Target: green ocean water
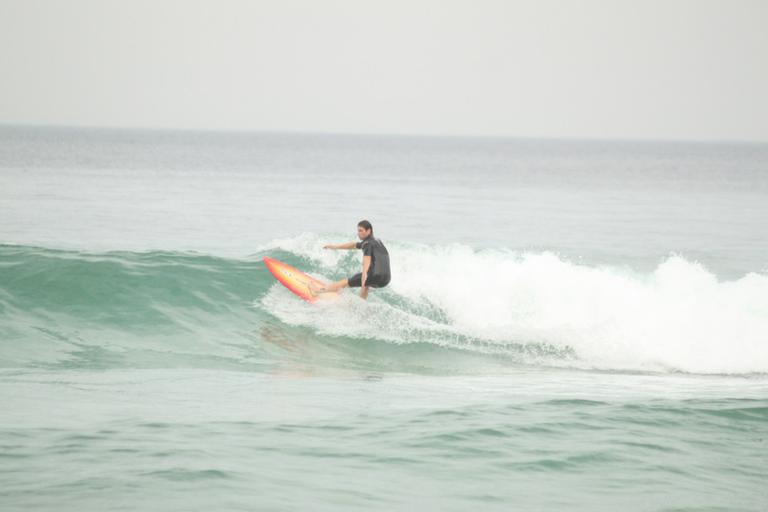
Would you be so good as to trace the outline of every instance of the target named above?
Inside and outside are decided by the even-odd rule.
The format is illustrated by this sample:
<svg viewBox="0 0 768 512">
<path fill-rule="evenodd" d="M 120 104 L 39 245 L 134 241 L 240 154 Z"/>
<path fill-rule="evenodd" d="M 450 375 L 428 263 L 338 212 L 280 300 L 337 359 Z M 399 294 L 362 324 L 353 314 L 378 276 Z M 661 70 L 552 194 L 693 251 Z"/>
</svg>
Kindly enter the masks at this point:
<svg viewBox="0 0 768 512">
<path fill-rule="evenodd" d="M 573 346 L 557 349 L 549 343 L 501 343 L 438 328 L 441 318 L 391 294 L 358 306 L 360 316 L 401 322 L 401 342 L 378 338 L 375 331 L 362 335 L 328 332 L 332 326 L 312 323 L 313 316 L 335 314 L 298 301 L 273 281 L 256 254 L 239 260 L 190 253 L 148 252 L 83 253 L 8 245 L 0 247 L 2 275 L 2 404 L 0 494 L 5 510 L 202 509 L 260 510 L 369 508 L 462 510 L 474 507 L 505 510 L 511 505 L 527 509 L 764 510 L 768 430 L 768 383 L 762 374 L 704 376 L 678 372 L 591 370 Z M 311 262 L 286 251 L 268 251 L 295 265 L 311 266 Z M 406 315 L 418 315 L 423 321 L 405 329 Z M 280 318 L 297 310 L 293 323 Z M 349 316 L 348 304 L 334 306 Z"/>
<path fill-rule="evenodd" d="M 764 511 L 768 509 L 768 294 L 763 228 L 767 226 L 768 149 L 758 145 L 734 145 L 331 137 L 5 128 L 0 137 L 0 510 L 545 510 Z M 297 299 L 272 278 L 261 261 L 268 254 L 324 279 L 339 279 L 359 269 L 359 253 L 321 250 L 324 243 L 348 240 L 361 216 L 370 216 L 391 254 L 393 281 L 364 302 L 350 292 L 331 304 L 312 305 Z M 370 171 L 360 186 L 377 194 L 348 194 L 340 204 L 327 199 L 353 182 L 360 167 Z"/>
</svg>

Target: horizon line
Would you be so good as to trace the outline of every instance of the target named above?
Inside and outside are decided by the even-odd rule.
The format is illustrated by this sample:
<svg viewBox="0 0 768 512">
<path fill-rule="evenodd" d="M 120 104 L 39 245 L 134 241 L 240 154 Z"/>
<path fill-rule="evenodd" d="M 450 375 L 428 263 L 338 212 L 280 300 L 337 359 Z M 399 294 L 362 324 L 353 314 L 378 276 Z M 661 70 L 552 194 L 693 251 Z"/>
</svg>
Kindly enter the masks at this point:
<svg viewBox="0 0 768 512">
<path fill-rule="evenodd" d="M 366 131 L 355 132 L 347 131 L 318 131 L 298 129 L 292 130 L 273 130 L 249 128 L 232 129 L 188 127 L 163 127 L 49 123 L 12 123 L 0 121 L 0 128 L 30 128 L 72 130 L 131 131 L 197 133 L 211 133 L 241 135 L 276 135 L 333 136 L 403 138 L 463 139 L 514 140 L 580 142 L 626 142 L 708 144 L 734 144 L 763 145 L 768 144 L 768 139 L 748 139 L 682 138 L 622 137 L 559 135 L 533 135 L 487 134 L 437 133 L 401 133 Z"/>
</svg>

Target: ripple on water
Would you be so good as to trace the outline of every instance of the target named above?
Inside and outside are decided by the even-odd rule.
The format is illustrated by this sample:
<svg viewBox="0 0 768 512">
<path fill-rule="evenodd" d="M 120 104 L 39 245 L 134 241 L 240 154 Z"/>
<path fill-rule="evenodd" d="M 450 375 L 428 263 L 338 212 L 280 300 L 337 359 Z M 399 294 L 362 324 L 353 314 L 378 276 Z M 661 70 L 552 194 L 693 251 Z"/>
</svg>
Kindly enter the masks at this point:
<svg viewBox="0 0 768 512">
<path fill-rule="evenodd" d="M 208 469 L 194 470 L 176 467 L 167 469 L 145 472 L 140 475 L 145 476 L 163 478 L 168 480 L 179 481 L 215 480 L 226 479 L 231 479 L 235 478 L 234 472 L 217 469 Z"/>
</svg>

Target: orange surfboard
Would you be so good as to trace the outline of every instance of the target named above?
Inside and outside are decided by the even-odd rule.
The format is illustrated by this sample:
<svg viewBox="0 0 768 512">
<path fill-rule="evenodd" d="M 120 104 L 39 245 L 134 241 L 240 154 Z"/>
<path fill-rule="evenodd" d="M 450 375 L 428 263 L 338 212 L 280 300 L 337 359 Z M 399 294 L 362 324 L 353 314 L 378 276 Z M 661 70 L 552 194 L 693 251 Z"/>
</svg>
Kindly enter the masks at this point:
<svg viewBox="0 0 768 512">
<path fill-rule="evenodd" d="M 306 301 L 311 302 L 316 302 L 317 300 L 331 298 L 339 296 L 337 292 L 329 292 L 313 295 L 309 287 L 309 283 L 311 282 L 318 286 L 324 286 L 327 284 L 314 278 L 287 264 L 273 258 L 268 257 L 264 257 L 263 260 L 267 268 L 275 278 L 289 290 Z"/>
</svg>

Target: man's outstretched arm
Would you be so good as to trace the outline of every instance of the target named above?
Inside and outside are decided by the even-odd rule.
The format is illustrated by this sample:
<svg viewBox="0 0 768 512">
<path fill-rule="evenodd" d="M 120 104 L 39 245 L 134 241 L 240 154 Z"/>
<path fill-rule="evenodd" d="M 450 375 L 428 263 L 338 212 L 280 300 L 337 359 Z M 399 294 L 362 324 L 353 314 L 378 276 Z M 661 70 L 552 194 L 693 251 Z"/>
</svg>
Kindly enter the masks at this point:
<svg viewBox="0 0 768 512">
<path fill-rule="evenodd" d="M 328 244 L 323 247 L 325 249 L 355 249 L 356 247 L 356 242 L 347 242 L 349 243 L 333 244 Z"/>
</svg>

